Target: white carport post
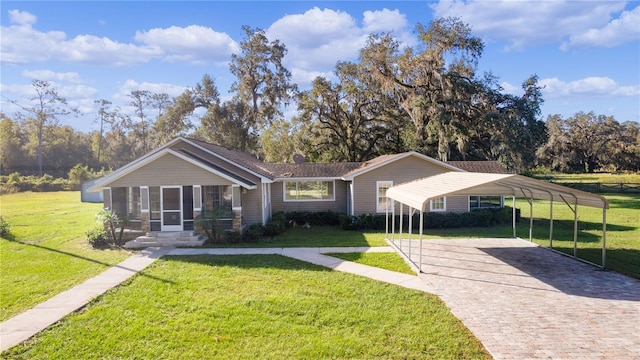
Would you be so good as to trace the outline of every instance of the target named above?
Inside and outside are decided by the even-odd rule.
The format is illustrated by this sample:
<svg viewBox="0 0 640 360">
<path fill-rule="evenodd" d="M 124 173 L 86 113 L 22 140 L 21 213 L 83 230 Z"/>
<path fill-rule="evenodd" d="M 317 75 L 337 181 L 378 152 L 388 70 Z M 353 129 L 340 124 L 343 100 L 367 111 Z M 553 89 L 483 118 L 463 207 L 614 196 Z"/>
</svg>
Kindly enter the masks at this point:
<svg viewBox="0 0 640 360">
<path fill-rule="evenodd" d="M 603 238 L 602 255 L 602 268 L 603 270 L 606 266 L 606 207 L 603 206 L 603 218 L 602 223 L 603 229 L 603 233 L 602 240 Z"/>
<path fill-rule="evenodd" d="M 400 216 L 399 223 L 399 229 L 400 245 L 400 249 L 402 249 L 403 243 L 402 233 L 403 231 L 403 204 L 404 203 L 400 202 L 399 215 Z"/>
<path fill-rule="evenodd" d="M 423 236 L 424 216 L 424 208 L 420 209 L 420 220 L 419 239 L 420 243 L 419 256 L 419 272 L 422 273 L 422 262 L 423 258 L 422 256 L 423 240 Z"/>
<path fill-rule="evenodd" d="M 411 260 L 411 256 L 412 238 L 412 223 L 413 213 L 414 209 L 410 206 L 409 207 L 409 211 L 408 228 L 408 240 L 409 244 L 408 255 L 410 260 Z"/>
<path fill-rule="evenodd" d="M 516 230 L 516 199 L 515 195 L 513 196 L 512 197 L 512 222 L 513 238 L 515 238 L 517 237 Z"/>
</svg>

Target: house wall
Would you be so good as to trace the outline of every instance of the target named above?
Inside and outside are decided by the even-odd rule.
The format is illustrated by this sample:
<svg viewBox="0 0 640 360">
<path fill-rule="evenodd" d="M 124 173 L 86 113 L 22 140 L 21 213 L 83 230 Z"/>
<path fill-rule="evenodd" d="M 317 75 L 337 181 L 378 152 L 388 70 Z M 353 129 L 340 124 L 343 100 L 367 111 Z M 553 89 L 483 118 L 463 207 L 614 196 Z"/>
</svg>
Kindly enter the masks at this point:
<svg viewBox="0 0 640 360">
<path fill-rule="evenodd" d="M 449 212 L 465 212 L 469 211 L 469 196 L 448 196 L 446 199 L 446 210 Z"/>
<path fill-rule="evenodd" d="M 180 149 L 184 149 L 189 151 L 197 155 L 201 156 L 217 166 L 226 170 L 243 178 L 251 181 L 256 184 L 260 184 L 260 178 L 257 176 L 247 171 L 224 160 L 218 158 L 200 149 L 199 148 L 183 142 L 178 142 L 171 147 L 171 149 L 180 152 Z"/>
<path fill-rule="evenodd" d="M 283 212 L 302 211 L 311 211 L 309 212 L 322 211 L 347 212 L 348 187 L 347 182 L 340 180 L 335 180 L 334 192 L 335 194 L 335 201 L 296 201 L 284 202 L 284 186 L 282 181 L 274 182 L 271 186 L 271 200 L 272 212 L 285 211 Z"/>
<path fill-rule="evenodd" d="M 262 223 L 262 186 L 258 186 L 256 190 L 243 190 L 242 197 L 242 207 L 243 225 L 249 225 L 257 223 Z"/>
<path fill-rule="evenodd" d="M 197 184 L 208 185 L 230 185 L 233 183 L 228 180 L 203 169 L 171 154 L 166 154 L 160 158 L 106 185 L 112 187 L 147 186 L 191 185 Z"/>
<path fill-rule="evenodd" d="M 414 156 L 408 156 L 355 177 L 353 181 L 354 191 L 354 214 L 356 216 L 368 213 L 375 214 L 376 212 L 377 192 L 376 181 L 393 181 L 394 186 L 407 182 L 422 178 L 436 175 L 442 173 L 451 171 L 451 170 L 424 160 Z M 467 211 L 467 200 L 464 201 L 464 209 L 462 209 L 461 199 L 451 199 L 447 198 L 447 211 Z"/>
</svg>

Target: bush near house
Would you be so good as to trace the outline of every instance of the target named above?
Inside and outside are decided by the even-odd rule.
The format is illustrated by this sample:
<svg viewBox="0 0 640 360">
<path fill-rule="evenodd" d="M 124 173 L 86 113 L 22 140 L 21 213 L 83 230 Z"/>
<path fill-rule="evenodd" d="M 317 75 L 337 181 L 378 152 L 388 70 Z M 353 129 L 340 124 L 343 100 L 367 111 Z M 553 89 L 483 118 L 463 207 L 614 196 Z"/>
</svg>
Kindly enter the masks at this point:
<svg viewBox="0 0 640 360">
<path fill-rule="evenodd" d="M 424 229 L 450 228 L 475 227 L 485 227 L 504 224 L 508 224 L 512 222 L 512 207 L 503 207 L 505 208 L 479 209 L 470 212 L 458 213 L 448 212 L 444 213 L 430 212 L 424 213 Z M 386 215 L 382 214 L 365 214 L 358 216 L 349 216 L 343 213 L 340 217 L 340 224 L 343 229 L 348 230 L 385 230 L 387 222 Z M 412 220 L 412 230 L 419 230 L 420 222 L 420 214 L 414 214 Z M 409 215 L 404 215 L 402 221 L 404 230 L 408 229 L 409 221 Z M 516 223 L 521 219 L 520 209 L 516 209 Z M 396 215 L 394 220 L 397 227 L 400 225 L 400 215 Z"/>
</svg>

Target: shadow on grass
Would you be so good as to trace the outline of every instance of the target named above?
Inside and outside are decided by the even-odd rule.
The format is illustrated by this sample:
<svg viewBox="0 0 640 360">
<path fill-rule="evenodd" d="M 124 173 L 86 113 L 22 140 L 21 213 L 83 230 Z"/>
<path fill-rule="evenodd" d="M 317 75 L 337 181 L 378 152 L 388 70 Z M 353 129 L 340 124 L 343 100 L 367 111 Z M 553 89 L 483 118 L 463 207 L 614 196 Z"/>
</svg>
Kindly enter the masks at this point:
<svg viewBox="0 0 640 360">
<path fill-rule="evenodd" d="M 542 247 L 496 247 L 492 248 L 478 248 L 483 252 L 547 284 L 564 293 L 577 296 L 606 299 L 640 301 L 640 281 L 612 271 L 602 271 L 590 265 L 562 256 Z"/>
<path fill-rule="evenodd" d="M 602 232 L 602 222 L 596 222 L 578 221 L 577 242 L 582 243 L 596 243 L 602 240 L 601 234 L 594 234 L 593 231 Z M 574 224 L 573 220 L 553 220 L 553 237 L 554 241 L 569 241 L 573 242 L 574 230 Z M 548 238 L 550 222 L 549 219 L 534 219 L 534 225 L 533 230 L 534 236 L 542 238 Z M 634 231 L 637 227 L 612 224 L 607 224 L 606 228 L 608 232 L 619 232 Z M 528 221 L 526 226 L 520 225 L 518 228 L 518 236 L 523 237 L 528 237 Z"/>
<path fill-rule="evenodd" d="M 162 261 L 172 261 L 207 265 L 213 267 L 231 267 L 243 269 L 273 269 L 295 271 L 314 271 L 329 272 L 333 271 L 332 269 L 281 255 L 273 254 L 269 254 L 229 255 L 208 255 L 174 255 L 163 257 Z"/>
<path fill-rule="evenodd" d="M 45 250 L 62 255 L 69 256 L 78 259 L 90 262 L 104 266 L 107 269 L 113 267 L 119 267 L 125 269 L 127 269 L 118 264 L 112 264 L 97 260 L 87 257 L 79 255 L 73 253 L 52 248 L 36 244 L 18 241 L 14 239 L 10 241 L 23 245 L 33 247 L 40 249 Z M 137 275 L 148 277 L 153 279 L 167 283 L 174 283 L 170 280 L 164 279 L 156 277 L 147 274 L 143 271 L 138 271 Z M 7 239 L 4 236 L 3 239 Z"/>
</svg>

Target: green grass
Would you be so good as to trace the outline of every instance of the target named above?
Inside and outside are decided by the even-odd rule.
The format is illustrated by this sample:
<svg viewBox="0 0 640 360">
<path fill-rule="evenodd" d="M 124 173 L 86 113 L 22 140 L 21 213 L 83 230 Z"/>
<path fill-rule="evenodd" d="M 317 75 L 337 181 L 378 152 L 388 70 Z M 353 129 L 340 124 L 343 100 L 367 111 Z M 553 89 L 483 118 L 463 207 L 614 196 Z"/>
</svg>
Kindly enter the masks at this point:
<svg viewBox="0 0 640 360">
<path fill-rule="evenodd" d="M 124 285 L 106 293 L 80 312 L 71 315 L 36 337 L 2 354 L 3 359 L 109 359 L 126 358 L 149 359 L 256 359 L 303 359 L 308 358 L 357 359 L 490 359 L 481 344 L 436 296 L 375 281 L 350 274 L 337 272 L 307 263 L 275 255 L 253 255 L 249 256 L 191 256 L 162 258 Z"/>
<path fill-rule="evenodd" d="M 415 273 L 404 261 L 397 253 L 393 252 L 386 253 L 384 252 L 370 252 L 368 253 L 327 253 L 326 255 L 362 264 L 376 267 L 392 271 L 415 275 Z"/>
<path fill-rule="evenodd" d="M 306 229 L 302 227 L 290 228 L 283 233 L 271 239 L 266 237 L 255 243 L 226 244 L 206 245 L 214 247 L 258 247 L 262 248 L 267 247 L 340 247 L 361 246 L 365 247 L 370 246 L 387 246 L 384 232 L 372 232 L 346 231 L 337 226 L 311 226 L 311 228 Z"/>
<path fill-rule="evenodd" d="M 11 234 L 7 237 L 0 238 L 0 277 L 2 285 L 0 289 L 0 321 L 3 321 L 39 303 L 96 275 L 126 258 L 129 253 L 119 250 L 93 250 L 86 241 L 85 232 L 95 225 L 95 214 L 101 209 L 101 204 L 80 203 L 80 192 L 28 193 L 1 195 L 0 200 L 1 216 L 11 225 Z"/>
</svg>

